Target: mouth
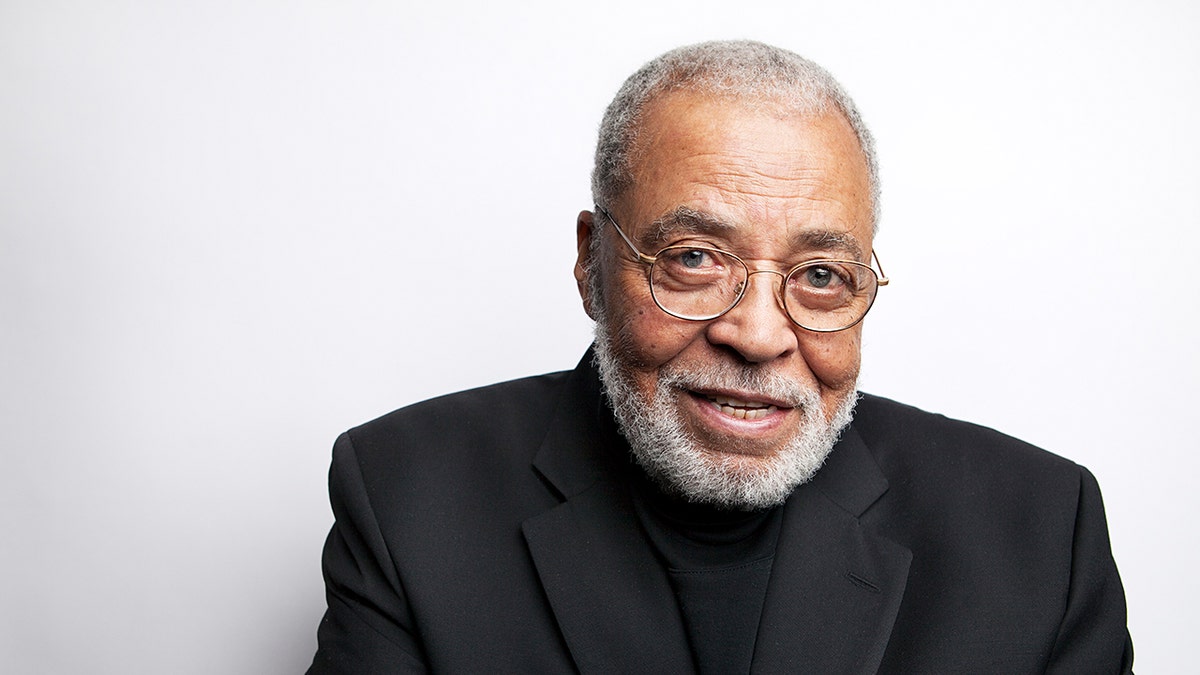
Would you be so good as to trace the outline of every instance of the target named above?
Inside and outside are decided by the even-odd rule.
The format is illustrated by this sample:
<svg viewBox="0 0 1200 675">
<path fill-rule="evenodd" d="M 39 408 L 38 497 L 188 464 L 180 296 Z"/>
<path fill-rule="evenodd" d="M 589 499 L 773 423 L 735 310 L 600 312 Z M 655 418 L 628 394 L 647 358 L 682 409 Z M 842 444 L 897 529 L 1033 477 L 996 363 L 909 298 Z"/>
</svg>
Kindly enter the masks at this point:
<svg viewBox="0 0 1200 675">
<path fill-rule="evenodd" d="M 774 403 L 748 400 L 725 395 L 707 394 L 696 392 L 696 395 L 704 399 L 714 408 L 724 415 L 738 419 L 752 421 L 764 419 L 779 410 L 779 406 Z"/>
</svg>

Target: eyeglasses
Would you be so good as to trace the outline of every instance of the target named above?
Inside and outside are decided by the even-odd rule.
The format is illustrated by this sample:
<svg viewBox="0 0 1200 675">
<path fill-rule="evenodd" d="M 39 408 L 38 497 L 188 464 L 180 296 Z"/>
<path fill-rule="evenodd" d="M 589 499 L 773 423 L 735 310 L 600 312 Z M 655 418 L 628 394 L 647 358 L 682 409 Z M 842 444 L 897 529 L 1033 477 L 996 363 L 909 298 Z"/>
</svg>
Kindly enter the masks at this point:
<svg viewBox="0 0 1200 675">
<path fill-rule="evenodd" d="M 690 321 L 704 321 L 718 318 L 733 309 L 744 296 L 750 276 L 754 274 L 774 274 L 782 278 L 778 298 L 787 316 L 796 325 L 813 332 L 834 332 L 847 329 L 859 323 L 871 308 L 879 287 L 889 283 L 873 250 L 872 257 L 879 270 L 878 275 L 871 266 L 856 261 L 835 259 L 822 259 L 803 262 L 785 273 L 769 269 L 751 270 L 741 258 L 729 252 L 705 246 L 675 245 L 665 247 L 652 257 L 641 253 L 607 210 L 597 205 L 597 210 L 610 222 L 641 263 L 648 265 L 647 275 L 653 299 L 658 307 L 671 316 Z"/>
</svg>

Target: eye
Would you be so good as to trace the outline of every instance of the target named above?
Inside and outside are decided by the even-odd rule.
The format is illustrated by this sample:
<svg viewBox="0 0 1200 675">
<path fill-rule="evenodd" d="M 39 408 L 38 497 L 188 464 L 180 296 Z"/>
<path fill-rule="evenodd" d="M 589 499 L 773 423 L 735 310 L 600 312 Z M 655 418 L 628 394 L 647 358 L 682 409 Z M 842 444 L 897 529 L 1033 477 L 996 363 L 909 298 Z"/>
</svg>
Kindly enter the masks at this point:
<svg viewBox="0 0 1200 675">
<path fill-rule="evenodd" d="M 828 285 L 831 280 L 832 275 L 826 268 L 813 268 L 806 271 L 805 275 L 809 284 L 818 288 L 823 288 Z"/>
<path fill-rule="evenodd" d="M 656 256 L 657 260 L 652 269 L 653 281 L 665 287 L 681 287 L 695 288 L 722 283 L 733 277 L 740 268 L 732 257 L 717 250 L 699 246 L 682 245 L 665 248 Z"/>
<path fill-rule="evenodd" d="M 694 249 L 680 251 L 677 255 L 678 262 L 685 267 L 691 269 L 702 269 L 700 268 L 711 266 L 712 262 L 711 257 L 706 251 Z"/>
<path fill-rule="evenodd" d="M 815 266 L 804 270 L 803 274 L 804 280 L 808 285 L 814 288 L 823 289 L 844 283 L 844 279 L 833 271 L 831 268 L 824 266 Z"/>
</svg>

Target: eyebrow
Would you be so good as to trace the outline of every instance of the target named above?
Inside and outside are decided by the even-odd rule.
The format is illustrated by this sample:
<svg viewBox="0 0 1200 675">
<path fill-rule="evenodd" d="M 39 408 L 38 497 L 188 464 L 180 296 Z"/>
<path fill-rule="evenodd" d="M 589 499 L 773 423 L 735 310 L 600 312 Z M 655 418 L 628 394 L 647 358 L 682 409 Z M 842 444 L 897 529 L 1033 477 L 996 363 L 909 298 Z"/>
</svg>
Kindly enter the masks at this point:
<svg viewBox="0 0 1200 675">
<path fill-rule="evenodd" d="M 807 230 L 797 234 L 791 238 L 791 245 L 794 250 L 823 250 L 834 251 L 852 260 L 861 261 L 863 257 L 863 251 L 857 240 L 848 233 L 828 230 Z"/>
<path fill-rule="evenodd" d="M 699 211 L 686 206 L 679 206 L 650 223 L 647 229 L 646 241 L 642 242 L 651 246 L 658 246 L 663 245 L 675 236 L 681 233 L 696 234 L 724 234 L 737 230 L 736 225 L 717 219 L 710 214 Z"/>
<path fill-rule="evenodd" d="M 739 229 L 736 225 L 717 218 L 710 214 L 685 206 L 679 206 L 651 222 L 643 239 L 638 243 L 652 250 L 662 246 L 680 233 L 697 234 L 727 235 Z M 849 233 L 823 229 L 801 231 L 790 238 L 789 243 L 792 250 L 797 252 L 819 250 L 830 251 L 852 260 L 863 260 L 863 250 L 857 240 Z"/>
</svg>

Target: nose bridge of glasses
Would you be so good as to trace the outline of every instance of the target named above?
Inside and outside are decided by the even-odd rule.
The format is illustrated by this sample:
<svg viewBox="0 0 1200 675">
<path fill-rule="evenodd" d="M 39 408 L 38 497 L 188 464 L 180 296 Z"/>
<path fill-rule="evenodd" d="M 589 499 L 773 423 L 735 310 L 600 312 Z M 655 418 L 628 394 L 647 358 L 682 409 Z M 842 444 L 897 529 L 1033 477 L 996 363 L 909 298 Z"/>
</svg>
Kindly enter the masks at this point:
<svg viewBox="0 0 1200 675">
<path fill-rule="evenodd" d="M 740 304 L 744 299 L 749 289 L 750 278 L 757 274 L 767 274 L 779 276 L 779 282 L 778 286 L 772 285 L 773 295 L 780 310 L 786 314 L 787 310 L 784 295 L 784 291 L 787 274 L 778 270 L 768 268 L 764 269 L 750 269 L 747 267 L 746 277 L 744 281 L 744 286 L 737 300 L 734 304 Z"/>
<path fill-rule="evenodd" d="M 786 274 L 778 270 L 771 269 L 760 269 L 748 270 L 747 274 L 747 278 L 756 274 L 773 274 L 778 276 L 782 279 L 786 278 Z"/>
</svg>

